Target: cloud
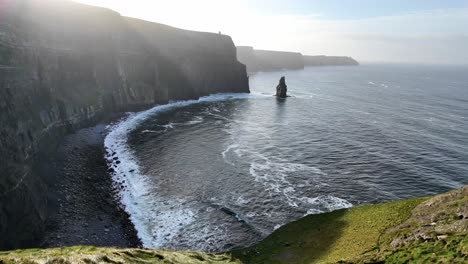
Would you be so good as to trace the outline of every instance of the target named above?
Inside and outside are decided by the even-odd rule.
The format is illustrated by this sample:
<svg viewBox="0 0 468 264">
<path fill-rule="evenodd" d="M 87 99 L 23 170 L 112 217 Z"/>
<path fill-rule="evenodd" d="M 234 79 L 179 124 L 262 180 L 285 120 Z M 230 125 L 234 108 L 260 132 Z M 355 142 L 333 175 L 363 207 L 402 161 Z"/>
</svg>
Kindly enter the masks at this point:
<svg viewBox="0 0 468 264">
<path fill-rule="evenodd" d="M 349 55 L 365 61 L 415 62 L 430 63 L 450 63 L 459 64 L 468 62 L 468 9 L 445 9 L 431 11 L 415 12 L 392 16 L 379 17 L 351 20 L 327 20 L 320 17 L 294 16 L 262 17 L 263 23 L 257 23 L 249 29 L 259 32 L 266 31 L 274 34 L 267 36 L 263 35 L 263 39 L 243 39 L 243 32 L 237 32 L 232 35 L 239 36 L 234 40 L 251 41 L 252 45 L 268 49 L 297 50 L 307 54 L 324 54 Z"/>
</svg>

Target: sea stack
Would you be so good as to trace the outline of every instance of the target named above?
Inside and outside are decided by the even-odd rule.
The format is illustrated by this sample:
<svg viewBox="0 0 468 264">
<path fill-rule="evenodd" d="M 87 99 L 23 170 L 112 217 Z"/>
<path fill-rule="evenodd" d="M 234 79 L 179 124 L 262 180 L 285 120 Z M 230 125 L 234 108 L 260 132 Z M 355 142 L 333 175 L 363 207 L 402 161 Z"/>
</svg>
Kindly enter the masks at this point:
<svg viewBox="0 0 468 264">
<path fill-rule="evenodd" d="M 287 96 L 287 86 L 285 82 L 285 78 L 283 75 L 280 80 L 278 86 L 276 88 L 276 96 L 282 98 L 286 98 Z"/>
</svg>

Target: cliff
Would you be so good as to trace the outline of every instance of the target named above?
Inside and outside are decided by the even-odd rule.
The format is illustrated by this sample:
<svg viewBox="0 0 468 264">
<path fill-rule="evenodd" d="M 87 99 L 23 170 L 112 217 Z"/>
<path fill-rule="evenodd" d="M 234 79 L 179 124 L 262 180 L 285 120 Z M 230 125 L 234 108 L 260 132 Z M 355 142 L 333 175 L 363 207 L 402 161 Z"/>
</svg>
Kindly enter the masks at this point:
<svg viewBox="0 0 468 264">
<path fill-rule="evenodd" d="M 256 245 L 249 248 L 234 251 L 234 255 L 246 263 L 286 263 L 290 264 L 299 263 L 468 263 L 468 185 L 462 189 L 432 197 L 410 199 L 382 204 L 360 206 L 317 215 L 310 215 L 281 227 L 268 237 Z"/>
<path fill-rule="evenodd" d="M 304 65 L 301 53 L 293 52 L 274 51 L 260 50 L 256 50 L 252 47 L 242 46 L 238 46 L 237 49 L 237 57 L 239 61 L 247 66 L 247 72 L 272 71 L 276 71 L 284 69 L 303 69 Z"/>
<path fill-rule="evenodd" d="M 272 51 L 262 50 L 257 50 L 252 47 L 246 46 L 237 46 L 237 57 L 240 62 L 246 65 L 248 72 L 277 71 L 285 69 L 288 70 L 295 70 L 302 69 L 307 66 L 330 66 L 353 65 L 360 65 L 357 61 L 350 57 L 332 56 L 310 56 L 295 52 Z"/>
<path fill-rule="evenodd" d="M 303 57 L 305 66 L 328 66 L 347 65 L 360 65 L 357 61 L 350 57 L 340 56 L 327 56 L 321 55 L 319 56 L 305 56 Z"/>
<path fill-rule="evenodd" d="M 33 166 L 35 158 L 44 149 L 54 147 L 65 134 L 91 123 L 112 112 L 142 109 L 171 100 L 183 100 L 220 92 L 249 92 L 245 66 L 237 61 L 235 46 L 229 36 L 183 30 L 159 24 L 123 17 L 111 10 L 83 5 L 68 1 L 56 0 L 0 0 L 0 208 L 0 249 L 28 246 L 42 235 L 46 216 L 46 197 L 47 187 L 42 179 L 36 175 Z"/>
<path fill-rule="evenodd" d="M 375 263 L 466 263 L 468 259 L 468 187 L 433 197 L 419 198 L 381 204 L 360 206 L 317 215 L 310 215 L 282 227 L 265 239 L 252 247 L 236 250 L 228 254 L 208 254 L 193 252 L 175 252 L 154 250 L 77 247 L 39 250 L 35 249 L 6 252 L 0 252 L 0 261 L 6 264 L 21 263 L 81 263 L 248 263 L 254 264 L 261 263 Z"/>
</svg>

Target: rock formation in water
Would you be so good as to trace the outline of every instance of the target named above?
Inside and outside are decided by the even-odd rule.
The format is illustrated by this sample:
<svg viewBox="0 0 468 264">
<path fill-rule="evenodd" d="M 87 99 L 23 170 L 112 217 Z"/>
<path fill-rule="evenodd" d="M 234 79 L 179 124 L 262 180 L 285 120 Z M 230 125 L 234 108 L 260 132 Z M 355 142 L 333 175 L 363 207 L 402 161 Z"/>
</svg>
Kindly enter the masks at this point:
<svg viewBox="0 0 468 264">
<path fill-rule="evenodd" d="M 281 78 L 277 87 L 276 88 L 276 96 L 282 98 L 286 98 L 287 96 L 287 86 L 285 82 L 285 77 L 281 77 Z"/>
<path fill-rule="evenodd" d="M 225 35 L 187 31 L 160 24 L 124 17 L 111 10 L 60 0 L 2 0 L 0 4 L 0 205 L 0 248 L 15 248 L 32 245 L 32 241 L 41 237 L 46 217 L 46 184 L 35 173 L 33 167 L 34 159 L 43 148 L 53 148 L 65 134 L 91 123 L 112 112 L 142 109 L 171 100 L 193 99 L 213 93 L 226 92 L 249 92 L 246 68 L 236 60 L 236 49 L 230 37 Z"/>
<path fill-rule="evenodd" d="M 256 50 L 252 47 L 246 46 L 237 46 L 237 57 L 240 62 L 246 65 L 248 72 L 277 71 L 285 69 L 292 70 L 302 69 L 306 66 L 327 66 L 350 65 L 360 65 L 357 61 L 350 57 L 332 56 L 306 56 L 296 52 L 271 51 L 261 50 Z"/>
</svg>

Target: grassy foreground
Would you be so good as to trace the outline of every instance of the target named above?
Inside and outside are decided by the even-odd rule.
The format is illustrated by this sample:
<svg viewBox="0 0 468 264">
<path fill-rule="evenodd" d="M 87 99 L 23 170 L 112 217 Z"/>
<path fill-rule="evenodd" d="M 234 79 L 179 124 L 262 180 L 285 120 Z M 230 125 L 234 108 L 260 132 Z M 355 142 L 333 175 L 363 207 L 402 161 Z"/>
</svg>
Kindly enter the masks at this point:
<svg viewBox="0 0 468 264">
<path fill-rule="evenodd" d="M 218 255 L 187 251 L 175 252 L 159 250 L 129 249 L 107 248 L 101 248 L 80 246 L 66 248 L 48 249 L 43 250 L 39 249 L 20 250 L 8 252 L 0 252 L 0 264 L 22 263 L 27 264 L 56 264 L 54 263 L 66 264 L 83 263 L 83 264 L 106 263 L 133 263 L 137 264 L 158 263 L 173 263 L 202 264 L 213 263 L 240 264 L 241 262 L 226 254 L 218 254 Z"/>
<path fill-rule="evenodd" d="M 76 247 L 40 250 L 36 249 L 5 252 L 0 252 L 0 264 L 21 263 L 255 263 L 286 263 L 290 264 L 299 263 L 468 263 L 468 186 L 462 189 L 430 198 L 418 198 L 382 204 L 361 206 L 318 215 L 311 215 L 282 227 L 261 242 L 249 248 L 236 250 L 228 254 L 208 254 L 193 252 L 175 252 L 154 250 Z"/>
<path fill-rule="evenodd" d="M 250 248 L 234 251 L 234 255 L 246 263 L 366 263 L 468 263 L 468 186 L 462 189 L 430 198 L 418 198 L 382 204 L 361 206 L 319 215 L 311 215 L 297 221 L 284 226 L 256 245 Z"/>
</svg>

